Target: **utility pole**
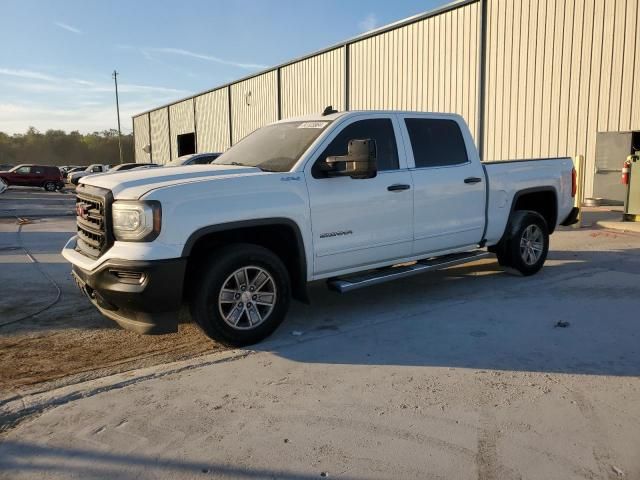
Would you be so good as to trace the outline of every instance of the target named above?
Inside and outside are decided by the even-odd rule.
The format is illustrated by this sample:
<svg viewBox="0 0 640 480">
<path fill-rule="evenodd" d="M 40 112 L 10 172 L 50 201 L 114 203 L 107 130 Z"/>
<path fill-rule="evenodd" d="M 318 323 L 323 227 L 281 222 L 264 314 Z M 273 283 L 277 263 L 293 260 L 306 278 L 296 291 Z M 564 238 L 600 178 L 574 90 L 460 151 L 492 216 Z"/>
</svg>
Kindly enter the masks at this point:
<svg viewBox="0 0 640 480">
<path fill-rule="evenodd" d="M 117 80 L 118 72 L 114 69 L 112 76 L 114 80 L 115 86 L 116 107 L 117 111 L 118 135 L 119 159 L 120 163 L 123 163 L 122 149 L 121 140 L 121 130 L 120 117 L 119 108 L 118 87 Z"/>
</svg>

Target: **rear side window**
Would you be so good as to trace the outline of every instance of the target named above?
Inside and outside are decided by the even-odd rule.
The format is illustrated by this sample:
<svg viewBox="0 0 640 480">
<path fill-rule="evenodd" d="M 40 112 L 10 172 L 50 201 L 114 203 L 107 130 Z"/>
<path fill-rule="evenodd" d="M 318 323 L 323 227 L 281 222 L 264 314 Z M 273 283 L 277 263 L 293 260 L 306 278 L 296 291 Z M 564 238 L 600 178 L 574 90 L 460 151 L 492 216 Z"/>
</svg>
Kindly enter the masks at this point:
<svg viewBox="0 0 640 480">
<path fill-rule="evenodd" d="M 319 157 L 314 165 L 312 173 L 315 178 L 322 178 L 327 175 L 320 170 L 320 164 L 324 162 L 327 157 L 332 156 L 339 156 L 346 155 L 348 151 L 348 144 L 350 140 L 361 139 L 372 139 L 376 141 L 377 153 L 377 165 L 379 171 L 399 169 L 398 153 L 393 125 L 390 119 L 368 119 L 354 122 L 343 129 L 334 139 Z"/>
<path fill-rule="evenodd" d="M 193 163 L 197 165 L 209 164 L 210 163 L 218 157 L 212 156 L 203 156 L 198 158 L 193 162 Z"/>
<path fill-rule="evenodd" d="M 469 162 L 463 137 L 457 122 L 452 120 L 432 119 L 415 119 L 404 119 L 407 127 L 415 160 L 416 168 L 448 166 L 463 164 Z"/>
<path fill-rule="evenodd" d="M 42 167 L 32 167 L 31 172 L 33 174 L 40 175 L 44 175 L 44 168 Z"/>
</svg>

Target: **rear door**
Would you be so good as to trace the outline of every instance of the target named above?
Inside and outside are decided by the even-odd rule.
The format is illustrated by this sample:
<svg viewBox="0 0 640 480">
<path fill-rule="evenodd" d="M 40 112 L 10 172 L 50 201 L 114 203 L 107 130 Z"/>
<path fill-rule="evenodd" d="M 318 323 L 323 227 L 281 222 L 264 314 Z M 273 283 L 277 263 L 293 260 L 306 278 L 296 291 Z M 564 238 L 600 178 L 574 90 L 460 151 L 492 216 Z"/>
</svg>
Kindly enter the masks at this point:
<svg viewBox="0 0 640 480">
<path fill-rule="evenodd" d="M 474 246 L 481 241 L 484 228 L 485 216 L 486 188 L 484 171 L 475 152 L 475 147 L 466 127 L 462 129 L 457 117 L 402 114 L 401 123 L 407 149 L 407 157 L 414 186 L 414 255 L 436 254 L 442 251 Z"/>
<path fill-rule="evenodd" d="M 401 140 L 397 119 L 391 115 L 372 115 L 349 117 L 332 132 L 318 149 L 305 171 L 309 194 L 314 250 L 314 273 L 320 276 L 410 256 L 413 237 L 413 208 L 412 179 L 407 167 L 403 149 L 398 150 Z M 377 177 L 368 179 L 353 179 L 349 177 L 328 177 L 318 168 L 327 156 L 346 155 L 348 142 L 357 139 L 372 139 L 376 141 L 378 168 Z"/>
<path fill-rule="evenodd" d="M 27 181 L 27 186 L 38 187 L 42 186 L 45 180 L 45 168 L 41 166 L 31 166 L 29 177 Z"/>
</svg>

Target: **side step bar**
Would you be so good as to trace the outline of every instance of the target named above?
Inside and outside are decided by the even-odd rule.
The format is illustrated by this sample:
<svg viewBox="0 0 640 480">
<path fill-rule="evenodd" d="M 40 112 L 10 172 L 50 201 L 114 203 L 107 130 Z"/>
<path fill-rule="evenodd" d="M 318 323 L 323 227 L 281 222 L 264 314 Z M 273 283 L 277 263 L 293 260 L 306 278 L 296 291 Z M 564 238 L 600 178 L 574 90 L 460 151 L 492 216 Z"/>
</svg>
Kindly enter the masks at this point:
<svg viewBox="0 0 640 480">
<path fill-rule="evenodd" d="M 333 278 L 327 281 L 329 288 L 340 293 L 344 293 L 361 288 L 415 275 L 429 271 L 433 271 L 467 263 L 492 256 L 492 254 L 483 250 L 476 250 L 474 251 L 421 260 L 412 265 L 404 266 L 394 266 L 379 270 L 362 274 L 355 274 L 351 276 Z"/>
</svg>

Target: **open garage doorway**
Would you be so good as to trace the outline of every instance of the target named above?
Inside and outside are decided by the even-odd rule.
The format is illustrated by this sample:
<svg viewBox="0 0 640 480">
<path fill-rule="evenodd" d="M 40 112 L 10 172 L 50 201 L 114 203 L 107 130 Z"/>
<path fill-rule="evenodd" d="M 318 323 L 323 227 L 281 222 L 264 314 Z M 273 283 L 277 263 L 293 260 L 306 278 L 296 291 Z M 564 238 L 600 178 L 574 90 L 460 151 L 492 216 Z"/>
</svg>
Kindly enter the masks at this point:
<svg viewBox="0 0 640 480">
<path fill-rule="evenodd" d="M 177 141 L 178 157 L 182 156 L 196 153 L 196 146 L 195 133 L 190 133 L 182 134 L 177 136 Z"/>
</svg>

